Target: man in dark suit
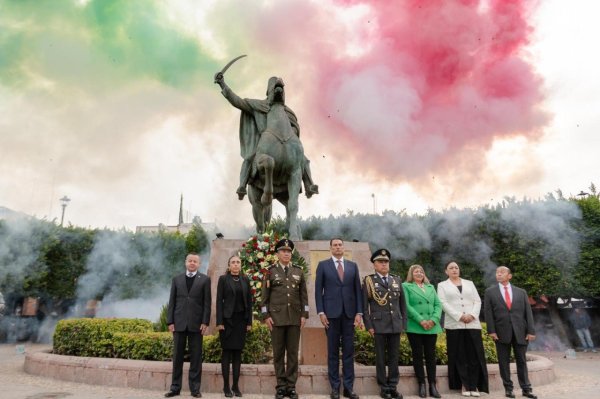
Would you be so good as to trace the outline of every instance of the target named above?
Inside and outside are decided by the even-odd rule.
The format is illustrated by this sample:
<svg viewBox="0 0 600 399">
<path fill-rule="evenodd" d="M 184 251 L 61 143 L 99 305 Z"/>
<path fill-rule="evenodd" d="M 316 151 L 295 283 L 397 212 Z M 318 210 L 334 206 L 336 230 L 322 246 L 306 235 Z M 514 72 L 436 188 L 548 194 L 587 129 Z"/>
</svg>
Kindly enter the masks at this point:
<svg viewBox="0 0 600 399">
<path fill-rule="evenodd" d="M 397 386 L 399 379 L 399 368 L 398 370 L 400 337 L 401 332 L 406 330 L 407 324 L 407 311 L 405 298 L 400 277 L 389 274 L 389 266 L 391 255 L 387 249 L 379 249 L 372 254 L 371 261 L 374 265 L 375 273 L 365 277 L 363 286 L 364 316 L 365 327 L 374 338 L 376 361 L 376 374 L 377 382 L 380 388 L 380 396 L 385 399 L 402 399 L 402 394 L 398 393 Z"/>
<path fill-rule="evenodd" d="M 182 384 L 183 364 L 186 342 L 189 348 L 190 356 L 189 385 L 192 397 L 201 397 L 200 389 L 202 365 L 202 337 L 206 332 L 210 320 L 211 304 L 211 285 L 209 277 L 197 271 L 200 265 L 200 256 L 195 253 L 189 253 L 185 259 L 186 272 L 175 276 L 172 281 L 170 296 L 167 312 L 167 322 L 169 330 L 173 333 L 174 344 L 173 353 L 173 365 L 172 382 L 169 392 L 165 393 L 165 397 L 172 397 L 180 394 Z"/>
<path fill-rule="evenodd" d="M 340 380 L 339 371 L 339 359 L 340 337 L 342 344 L 343 386 L 343 396 L 353 399 L 359 399 L 358 395 L 353 392 L 354 374 L 354 329 L 362 325 L 362 294 L 358 267 L 356 263 L 343 259 L 344 247 L 342 239 L 336 238 L 330 240 L 331 258 L 320 262 L 316 270 L 315 293 L 316 308 L 321 321 L 326 330 L 328 354 L 328 377 L 332 390 L 330 395 L 331 399 L 339 399 Z"/>
<path fill-rule="evenodd" d="M 300 337 L 300 331 L 309 315 L 308 297 L 305 277 L 302 267 L 292 264 L 291 260 L 294 243 L 288 239 L 282 239 L 275 244 L 278 263 L 268 267 L 268 272 L 264 274 L 262 287 L 261 312 L 266 325 L 270 328 L 273 352 L 273 361 L 277 383 L 275 399 L 282 399 L 286 397 L 293 399 L 299 399 L 295 387 L 298 376 L 298 353 Z"/>
<path fill-rule="evenodd" d="M 488 288 L 485 292 L 484 304 L 485 308 L 485 318 L 488 333 L 495 342 L 497 351 L 500 374 L 505 388 L 505 397 L 514 398 L 513 385 L 510 375 L 510 353 L 512 348 L 514 352 L 517 369 L 518 380 L 524 396 L 535 399 L 529 379 L 526 360 L 526 351 L 529 342 L 535 339 L 534 320 L 526 291 L 510 284 L 512 276 L 510 269 L 505 266 L 501 266 L 496 269 L 496 279 L 498 283 Z"/>
</svg>

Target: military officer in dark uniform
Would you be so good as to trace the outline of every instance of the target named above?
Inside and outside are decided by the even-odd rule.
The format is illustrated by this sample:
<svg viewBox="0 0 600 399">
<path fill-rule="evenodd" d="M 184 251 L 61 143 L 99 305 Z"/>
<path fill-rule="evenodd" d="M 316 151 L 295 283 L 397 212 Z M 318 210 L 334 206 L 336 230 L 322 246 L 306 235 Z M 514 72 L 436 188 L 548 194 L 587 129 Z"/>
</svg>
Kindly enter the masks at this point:
<svg viewBox="0 0 600 399">
<path fill-rule="evenodd" d="M 401 399 L 402 395 L 397 390 L 397 385 L 399 381 L 399 371 L 398 367 L 399 355 L 400 333 L 405 330 L 407 323 L 406 305 L 400 277 L 389 274 L 389 266 L 391 255 L 387 249 L 379 249 L 372 254 L 371 259 L 376 273 L 366 276 L 363 283 L 364 307 L 364 326 L 375 339 L 376 369 L 377 382 L 380 387 L 380 396 L 385 399 Z"/>
<path fill-rule="evenodd" d="M 300 330 L 304 325 L 309 312 L 307 289 L 303 269 L 291 263 L 291 259 L 294 243 L 288 239 L 284 239 L 277 242 L 275 247 L 278 259 L 278 263 L 268 268 L 268 272 L 264 275 L 262 287 L 261 312 L 265 322 L 271 331 L 273 354 L 273 360 L 277 382 L 275 399 L 282 399 L 287 396 L 292 399 L 298 398 L 295 388 L 298 375 L 298 354 L 300 335 Z M 287 353 L 287 364 L 283 363 Z"/>
</svg>

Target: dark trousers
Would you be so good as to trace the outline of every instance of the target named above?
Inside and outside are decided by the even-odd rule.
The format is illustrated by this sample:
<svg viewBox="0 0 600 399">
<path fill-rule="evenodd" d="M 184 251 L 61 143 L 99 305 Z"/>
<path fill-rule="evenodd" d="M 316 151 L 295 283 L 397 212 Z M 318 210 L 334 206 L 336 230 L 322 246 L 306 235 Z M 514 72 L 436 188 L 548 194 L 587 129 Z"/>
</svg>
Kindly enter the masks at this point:
<svg viewBox="0 0 600 399">
<path fill-rule="evenodd" d="M 425 356 L 425 361 L 427 372 L 427 379 L 429 383 L 436 383 L 436 364 L 435 347 L 437 339 L 437 334 L 429 334 L 407 333 L 408 339 L 412 350 L 413 366 L 417 379 L 419 383 L 425 383 L 425 376 L 423 366 L 423 356 Z"/>
<path fill-rule="evenodd" d="M 232 371 L 233 377 L 232 386 L 235 390 L 239 388 L 238 384 L 240 375 L 241 365 L 241 360 L 242 350 L 225 350 L 225 348 L 222 352 L 221 366 L 224 385 L 223 386 L 224 390 L 229 390 L 229 376 L 230 362 L 232 366 Z"/>
<path fill-rule="evenodd" d="M 300 335 L 300 325 L 289 325 L 287 326 L 273 326 L 271 333 L 273 352 L 273 361 L 277 382 L 276 389 L 289 389 L 294 388 L 298 377 L 298 354 Z M 286 358 L 286 364 L 284 364 L 284 358 Z"/>
<path fill-rule="evenodd" d="M 506 390 L 513 390 L 513 384 L 510 373 L 510 359 L 511 347 L 514 352 L 516 362 L 518 381 L 520 386 L 523 391 L 531 391 L 532 389 L 528 376 L 528 371 L 526 359 L 526 353 L 528 345 L 523 345 L 517 344 L 514 335 L 513 335 L 511 343 L 505 344 L 496 341 L 496 345 L 499 369 L 503 384 Z"/>
<path fill-rule="evenodd" d="M 376 372 L 377 382 L 381 389 L 386 390 L 395 390 L 399 380 L 399 370 L 398 368 L 399 354 L 400 334 L 376 334 L 374 336 L 376 360 Z"/>
<path fill-rule="evenodd" d="M 173 362 L 172 383 L 170 389 L 171 391 L 180 392 L 182 385 L 183 366 L 186 342 L 188 346 L 190 355 L 189 382 L 190 392 L 200 392 L 202 365 L 202 336 L 200 332 L 195 332 L 185 331 L 183 332 L 173 332 L 174 343 L 173 352 Z"/>
<path fill-rule="evenodd" d="M 329 380 L 332 390 L 339 391 L 340 386 L 339 363 L 339 358 L 340 342 L 342 349 L 342 362 L 343 384 L 344 390 L 353 391 L 354 375 L 354 319 L 343 314 L 338 318 L 329 319 L 329 328 L 325 330 L 327 337 L 328 363 L 328 374 Z"/>
</svg>

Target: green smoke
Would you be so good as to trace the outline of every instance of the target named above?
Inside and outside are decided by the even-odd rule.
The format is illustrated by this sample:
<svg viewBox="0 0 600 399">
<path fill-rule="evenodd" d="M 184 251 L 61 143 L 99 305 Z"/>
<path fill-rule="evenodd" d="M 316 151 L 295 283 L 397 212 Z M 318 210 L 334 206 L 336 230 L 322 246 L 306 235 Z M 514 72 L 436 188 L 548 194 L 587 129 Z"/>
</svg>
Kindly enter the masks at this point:
<svg viewBox="0 0 600 399">
<path fill-rule="evenodd" d="M 177 88 L 188 88 L 201 81 L 208 82 L 219 66 L 204 49 L 199 39 L 186 32 L 165 16 L 164 3 L 153 1 L 131 0 L 94 0 L 87 2 L 79 2 L 71 0 L 0 0 L 0 84 L 11 87 L 21 87 L 45 80 L 52 82 L 71 83 L 75 86 L 95 86 L 104 87 L 134 80 L 153 80 Z"/>
</svg>

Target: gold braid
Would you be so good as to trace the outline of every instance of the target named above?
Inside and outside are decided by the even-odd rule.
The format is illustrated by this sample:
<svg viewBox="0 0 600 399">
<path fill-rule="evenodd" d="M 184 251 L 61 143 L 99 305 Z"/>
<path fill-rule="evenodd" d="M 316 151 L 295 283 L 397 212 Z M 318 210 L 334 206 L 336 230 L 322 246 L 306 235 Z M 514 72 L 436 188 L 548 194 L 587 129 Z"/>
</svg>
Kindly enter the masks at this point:
<svg viewBox="0 0 600 399">
<path fill-rule="evenodd" d="M 367 286 L 367 290 L 368 296 L 370 299 L 374 299 L 380 306 L 385 306 L 387 303 L 387 299 L 389 292 L 386 292 L 385 295 L 381 296 L 375 289 L 373 281 L 370 275 L 365 277 L 365 282 Z"/>
</svg>

